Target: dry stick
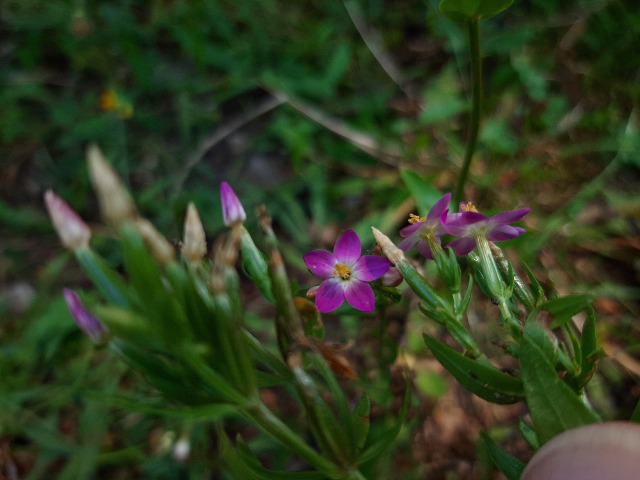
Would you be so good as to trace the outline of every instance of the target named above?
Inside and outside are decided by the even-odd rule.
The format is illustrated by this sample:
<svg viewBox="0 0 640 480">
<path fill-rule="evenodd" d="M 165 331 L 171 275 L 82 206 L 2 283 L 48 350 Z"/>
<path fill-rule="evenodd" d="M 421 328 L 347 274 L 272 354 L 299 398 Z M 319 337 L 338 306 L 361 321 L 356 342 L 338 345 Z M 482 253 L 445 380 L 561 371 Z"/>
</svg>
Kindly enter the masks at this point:
<svg viewBox="0 0 640 480">
<path fill-rule="evenodd" d="M 404 156 L 403 152 L 399 147 L 393 146 L 388 146 L 383 147 L 380 142 L 369 135 L 356 130 L 349 126 L 343 121 L 337 118 L 329 116 L 316 108 L 295 98 L 284 92 L 275 90 L 271 90 L 272 95 L 289 105 L 313 121 L 317 123 L 333 133 L 347 140 L 357 148 L 385 163 L 395 167 L 400 159 Z"/>
<path fill-rule="evenodd" d="M 287 101 L 277 96 L 271 96 L 258 105 L 256 108 L 242 116 L 228 123 L 223 125 L 210 135 L 203 140 L 196 151 L 191 154 L 186 161 L 183 169 L 179 172 L 178 177 L 175 183 L 174 193 L 176 194 L 180 192 L 190 172 L 202 159 L 209 150 L 241 128 L 259 117 L 273 110 Z"/>
<path fill-rule="evenodd" d="M 365 44 L 380 66 L 389 77 L 403 92 L 407 97 L 412 98 L 412 95 L 405 89 L 401 71 L 395 64 L 390 55 L 385 52 L 380 40 L 380 36 L 376 30 L 366 23 L 359 6 L 355 1 L 350 0 L 343 2 L 346 9 L 353 23 Z"/>
</svg>

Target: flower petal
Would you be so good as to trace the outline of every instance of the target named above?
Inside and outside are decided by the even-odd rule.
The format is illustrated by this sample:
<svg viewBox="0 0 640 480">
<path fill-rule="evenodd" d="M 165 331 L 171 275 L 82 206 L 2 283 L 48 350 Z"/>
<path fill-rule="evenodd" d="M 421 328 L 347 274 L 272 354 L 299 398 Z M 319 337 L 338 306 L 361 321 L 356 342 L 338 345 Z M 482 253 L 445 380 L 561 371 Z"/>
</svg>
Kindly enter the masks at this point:
<svg viewBox="0 0 640 480">
<path fill-rule="evenodd" d="M 511 225 L 502 225 L 494 228 L 490 230 L 486 236 L 487 240 L 495 242 L 509 240 L 517 237 L 526 231 L 523 228 L 510 226 Z"/>
<path fill-rule="evenodd" d="M 519 220 L 525 216 L 530 212 L 530 208 L 524 208 L 513 211 L 500 213 L 495 215 L 490 218 L 490 223 L 493 225 L 506 225 L 514 222 Z"/>
<path fill-rule="evenodd" d="M 359 237 L 353 230 L 349 229 L 344 232 L 337 240 L 335 244 L 333 253 L 338 262 L 350 265 L 354 264 L 361 254 L 361 243 Z"/>
<path fill-rule="evenodd" d="M 447 193 L 439 200 L 433 206 L 429 212 L 427 216 L 426 222 L 432 225 L 440 222 L 442 217 L 448 210 L 449 205 L 451 198 L 451 193 Z"/>
<path fill-rule="evenodd" d="M 401 237 L 409 237 L 416 233 L 421 228 L 425 225 L 425 222 L 416 222 L 412 224 L 402 228 L 399 232 Z"/>
<path fill-rule="evenodd" d="M 468 234 L 469 226 L 476 225 L 481 222 L 485 222 L 490 218 L 485 215 L 477 212 L 464 212 L 462 213 L 449 215 L 445 224 L 443 224 L 443 228 L 446 233 L 456 236 L 464 236 Z"/>
<path fill-rule="evenodd" d="M 365 312 L 372 312 L 375 307 L 375 296 L 372 287 L 367 283 L 362 281 L 354 280 L 347 283 L 344 291 L 344 295 L 347 301 L 352 307 Z"/>
<path fill-rule="evenodd" d="M 420 254 L 425 257 L 429 259 L 433 260 L 433 254 L 430 246 L 428 242 L 426 241 L 420 241 L 417 246 L 417 249 Z"/>
<path fill-rule="evenodd" d="M 343 284 L 336 279 L 333 278 L 322 282 L 317 291 L 315 299 L 318 311 L 323 313 L 335 310 L 342 305 L 345 299 L 345 294 Z"/>
<path fill-rule="evenodd" d="M 406 252 L 416 245 L 420 240 L 421 239 L 417 236 L 409 236 L 400 242 L 397 246 L 397 247 Z"/>
<path fill-rule="evenodd" d="M 476 240 L 472 237 L 465 237 L 453 241 L 448 244 L 447 243 L 447 247 L 453 248 L 455 252 L 458 256 L 463 256 L 469 253 L 475 248 L 476 244 Z"/>
<path fill-rule="evenodd" d="M 387 271 L 391 264 L 387 258 L 375 255 L 367 255 L 359 258 L 356 262 L 352 269 L 353 278 L 368 282 L 378 279 Z"/>
<path fill-rule="evenodd" d="M 303 257 L 304 262 L 311 272 L 322 278 L 332 278 L 335 266 L 338 263 L 334 255 L 325 250 L 318 249 L 307 253 Z"/>
</svg>

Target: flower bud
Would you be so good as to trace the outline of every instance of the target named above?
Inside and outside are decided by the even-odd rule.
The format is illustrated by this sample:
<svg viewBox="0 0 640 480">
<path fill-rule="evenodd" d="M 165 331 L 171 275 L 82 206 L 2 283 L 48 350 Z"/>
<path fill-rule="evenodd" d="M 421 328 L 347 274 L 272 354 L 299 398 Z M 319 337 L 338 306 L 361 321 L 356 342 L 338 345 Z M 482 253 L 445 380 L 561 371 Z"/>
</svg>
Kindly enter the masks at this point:
<svg viewBox="0 0 640 480">
<path fill-rule="evenodd" d="M 220 187 L 221 193 L 221 199 L 224 223 L 226 226 L 230 226 L 236 223 L 241 223 L 245 221 L 246 217 L 245 211 L 236 194 L 227 182 L 222 182 Z"/>
<path fill-rule="evenodd" d="M 75 292 L 69 289 L 64 289 L 63 292 L 64 299 L 71 314 L 81 330 L 95 343 L 101 343 L 106 339 L 107 331 L 104 325 L 92 314 L 87 310 L 86 310 L 79 297 Z"/>
<path fill-rule="evenodd" d="M 155 227 L 151 222 L 143 218 L 137 218 L 134 224 L 136 229 L 141 236 L 155 258 L 162 263 L 167 263 L 174 260 L 175 254 L 174 248 L 169 242 Z"/>
<path fill-rule="evenodd" d="M 78 249 L 88 247 L 89 241 L 91 237 L 91 232 L 88 226 L 68 204 L 60 198 L 52 191 L 48 190 L 44 197 L 46 206 L 55 229 L 64 246 L 74 251 Z"/>
<path fill-rule="evenodd" d="M 389 260 L 392 264 L 396 265 L 401 262 L 405 259 L 404 252 L 393 244 L 391 240 L 376 228 L 372 227 L 373 234 L 375 239 L 378 244 L 382 249 L 385 255 Z"/>
<path fill-rule="evenodd" d="M 395 267 L 390 267 L 381 278 L 382 285 L 388 287 L 396 287 L 402 283 L 403 277 L 399 270 Z"/>
<path fill-rule="evenodd" d="M 95 144 L 91 144 L 87 150 L 87 154 L 89 174 L 97 196 L 103 218 L 114 226 L 118 226 L 127 221 L 132 220 L 136 217 L 136 209 L 129 193 L 124 186 L 116 173 L 108 163 L 102 152 Z"/>
<path fill-rule="evenodd" d="M 200 218 L 194 203 L 189 203 L 184 226 L 184 235 L 183 244 L 181 250 L 183 257 L 193 264 L 200 262 L 206 253 L 206 249 L 207 251 L 205 232 Z"/>
</svg>

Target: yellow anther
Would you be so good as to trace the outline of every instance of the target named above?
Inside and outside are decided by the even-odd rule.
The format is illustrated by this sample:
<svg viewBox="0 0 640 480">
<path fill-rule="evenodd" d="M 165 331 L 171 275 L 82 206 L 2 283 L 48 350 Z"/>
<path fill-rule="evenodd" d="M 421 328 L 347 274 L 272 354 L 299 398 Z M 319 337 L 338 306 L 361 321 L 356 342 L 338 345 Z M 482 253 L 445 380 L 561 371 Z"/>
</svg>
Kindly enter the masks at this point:
<svg viewBox="0 0 640 480">
<path fill-rule="evenodd" d="M 334 276 L 338 276 L 344 280 L 348 280 L 350 279 L 351 271 L 350 267 L 344 264 L 340 263 L 338 263 L 335 267 L 333 272 Z"/>
<path fill-rule="evenodd" d="M 409 217 L 408 222 L 411 224 L 422 222 L 426 221 L 426 217 L 421 217 L 412 213 L 408 215 L 410 216 Z"/>
<path fill-rule="evenodd" d="M 470 201 L 468 202 L 462 202 L 460 205 L 460 210 L 464 212 L 478 212 L 474 204 Z"/>
</svg>

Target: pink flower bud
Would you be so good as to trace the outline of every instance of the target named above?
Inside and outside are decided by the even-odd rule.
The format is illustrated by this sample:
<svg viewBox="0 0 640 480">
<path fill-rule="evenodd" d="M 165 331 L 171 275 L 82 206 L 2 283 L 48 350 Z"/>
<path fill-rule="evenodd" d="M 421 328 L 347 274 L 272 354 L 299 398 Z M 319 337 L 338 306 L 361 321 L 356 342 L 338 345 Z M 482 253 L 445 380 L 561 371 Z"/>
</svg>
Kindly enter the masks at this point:
<svg viewBox="0 0 640 480">
<path fill-rule="evenodd" d="M 221 193 L 221 199 L 223 214 L 223 218 L 225 226 L 230 226 L 236 223 L 242 223 L 246 218 L 246 213 L 236 194 L 227 182 L 222 182 L 220 187 Z"/>
<path fill-rule="evenodd" d="M 64 246 L 74 251 L 78 249 L 87 247 L 91 236 L 91 232 L 89 228 L 76 212 L 64 201 L 60 198 L 52 191 L 48 190 L 45 194 L 44 198 L 46 206 L 55 229 Z"/>
<path fill-rule="evenodd" d="M 381 282 L 383 286 L 392 287 L 396 287 L 402 283 L 403 277 L 399 270 L 395 267 L 390 267 L 381 278 Z"/>
<path fill-rule="evenodd" d="M 63 294 L 65 301 L 70 312 L 81 330 L 95 343 L 101 343 L 106 339 L 107 331 L 104 325 L 92 314 L 87 310 L 86 310 L 79 297 L 75 292 L 69 289 L 64 289 Z"/>
</svg>

